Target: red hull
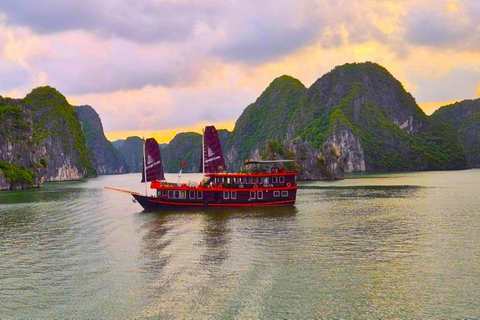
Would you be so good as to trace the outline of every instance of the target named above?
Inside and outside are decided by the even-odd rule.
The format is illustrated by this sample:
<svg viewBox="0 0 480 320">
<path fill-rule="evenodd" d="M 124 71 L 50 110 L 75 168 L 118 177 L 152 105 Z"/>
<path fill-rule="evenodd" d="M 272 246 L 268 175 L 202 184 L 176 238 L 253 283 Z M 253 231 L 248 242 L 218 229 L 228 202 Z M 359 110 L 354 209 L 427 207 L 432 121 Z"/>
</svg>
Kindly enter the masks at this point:
<svg viewBox="0 0 480 320">
<path fill-rule="evenodd" d="M 144 196 L 137 194 L 131 194 L 144 209 L 178 208 L 197 207 L 248 207 L 290 205 L 295 204 L 297 188 L 295 179 L 297 174 L 295 172 L 275 171 L 277 172 L 261 173 L 257 174 L 225 173 L 207 174 L 205 179 L 200 185 L 190 186 L 156 181 L 151 183 L 151 188 L 157 191 L 155 196 Z"/>
</svg>

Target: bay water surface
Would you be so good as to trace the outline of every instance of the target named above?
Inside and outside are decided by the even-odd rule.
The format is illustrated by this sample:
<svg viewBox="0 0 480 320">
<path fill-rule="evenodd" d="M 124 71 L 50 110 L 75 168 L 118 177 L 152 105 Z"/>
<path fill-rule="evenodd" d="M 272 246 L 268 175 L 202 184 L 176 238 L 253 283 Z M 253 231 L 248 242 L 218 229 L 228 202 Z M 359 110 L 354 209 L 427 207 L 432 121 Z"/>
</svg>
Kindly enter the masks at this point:
<svg viewBox="0 0 480 320">
<path fill-rule="evenodd" d="M 296 206 L 240 209 L 204 209 L 146 212 L 126 194 L 104 189 L 109 186 L 145 192 L 139 174 L 107 176 L 77 182 L 47 183 L 40 189 L 0 192 L 0 318 L 88 318 L 233 319 L 324 319 L 419 318 L 480 318 L 480 170 L 461 171 L 372 174 L 352 174 L 342 181 L 327 182 L 317 181 L 300 182 Z M 201 175 L 184 174 L 181 182 L 200 181 Z M 172 181 L 177 181 L 177 175 L 166 175 Z"/>
</svg>

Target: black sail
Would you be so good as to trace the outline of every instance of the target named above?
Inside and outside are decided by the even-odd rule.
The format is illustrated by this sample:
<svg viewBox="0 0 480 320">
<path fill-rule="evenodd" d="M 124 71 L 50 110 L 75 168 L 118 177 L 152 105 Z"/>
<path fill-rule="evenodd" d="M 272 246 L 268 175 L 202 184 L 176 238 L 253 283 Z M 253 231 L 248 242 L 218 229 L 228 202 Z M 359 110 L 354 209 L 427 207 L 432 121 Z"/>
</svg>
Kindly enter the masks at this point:
<svg viewBox="0 0 480 320">
<path fill-rule="evenodd" d="M 159 180 L 165 180 L 162 161 L 159 146 L 157 142 L 154 138 L 150 138 L 145 141 L 144 160 L 142 174 L 142 182 L 147 182 Z M 145 181 L 145 172 L 147 178 Z M 146 164 L 146 170 L 144 169 Z"/>
<path fill-rule="evenodd" d="M 227 170 L 226 166 L 219 137 L 217 131 L 214 126 L 208 126 L 205 128 L 204 135 L 203 155 L 202 159 L 204 160 L 204 173 L 214 173 Z"/>
</svg>

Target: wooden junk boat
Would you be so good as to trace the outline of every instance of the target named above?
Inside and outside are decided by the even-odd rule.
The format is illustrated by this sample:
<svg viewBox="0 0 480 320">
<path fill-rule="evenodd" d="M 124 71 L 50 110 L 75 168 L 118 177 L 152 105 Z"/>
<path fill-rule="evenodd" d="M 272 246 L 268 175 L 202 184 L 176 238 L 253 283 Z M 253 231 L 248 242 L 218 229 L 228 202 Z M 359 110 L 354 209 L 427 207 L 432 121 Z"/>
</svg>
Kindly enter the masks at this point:
<svg viewBox="0 0 480 320">
<path fill-rule="evenodd" d="M 201 169 L 206 177 L 201 182 L 185 184 L 166 182 L 158 143 L 152 138 L 146 140 L 144 146 L 144 158 L 142 182 L 151 182 L 151 189 L 155 190 L 154 195 L 142 195 L 138 193 L 130 192 L 135 199 L 145 210 L 178 207 L 244 207 L 282 205 L 291 205 L 295 203 L 297 190 L 296 177 L 297 173 L 287 171 L 282 167 L 282 163 L 294 160 L 287 160 L 244 161 L 245 168 L 236 174 L 227 172 L 218 134 L 214 126 L 207 126 L 204 131 L 202 143 L 202 160 Z"/>
</svg>

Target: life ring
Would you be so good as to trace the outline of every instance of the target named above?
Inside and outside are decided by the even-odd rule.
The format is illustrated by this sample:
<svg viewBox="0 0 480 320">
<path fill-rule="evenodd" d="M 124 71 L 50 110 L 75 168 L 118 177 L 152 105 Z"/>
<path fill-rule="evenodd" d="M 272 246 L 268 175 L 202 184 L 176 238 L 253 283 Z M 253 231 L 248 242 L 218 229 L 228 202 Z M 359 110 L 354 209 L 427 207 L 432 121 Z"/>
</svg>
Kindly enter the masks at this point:
<svg viewBox="0 0 480 320">
<path fill-rule="evenodd" d="M 291 187 L 291 183 L 289 181 L 287 184 L 287 187 Z"/>
<path fill-rule="evenodd" d="M 258 187 L 257 183 L 256 185 L 255 183 L 253 186 L 254 189 L 257 189 Z"/>
</svg>

